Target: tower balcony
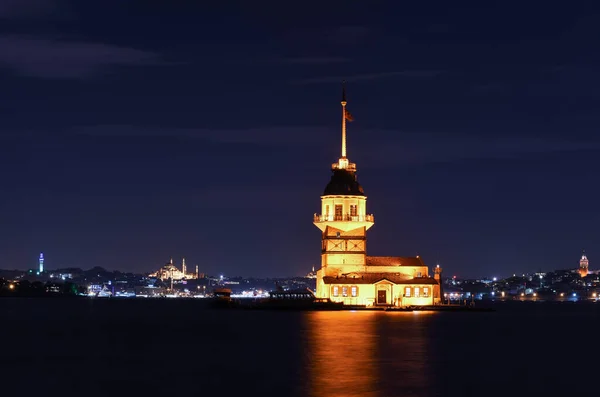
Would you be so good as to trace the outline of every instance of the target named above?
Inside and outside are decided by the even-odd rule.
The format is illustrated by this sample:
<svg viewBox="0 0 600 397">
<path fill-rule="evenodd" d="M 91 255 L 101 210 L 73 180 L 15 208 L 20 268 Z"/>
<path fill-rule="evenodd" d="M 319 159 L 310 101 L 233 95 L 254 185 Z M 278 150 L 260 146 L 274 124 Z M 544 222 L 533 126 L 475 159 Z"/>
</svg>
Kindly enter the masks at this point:
<svg viewBox="0 0 600 397">
<path fill-rule="evenodd" d="M 333 169 L 331 170 L 346 170 L 352 172 L 356 172 L 357 168 L 355 163 L 349 163 L 347 159 L 340 159 L 337 163 L 333 163 L 331 168 Z"/>
<path fill-rule="evenodd" d="M 358 215 L 354 216 L 350 215 L 329 215 L 315 214 L 313 221 L 314 223 L 329 222 L 369 222 L 374 223 L 374 215 L 371 214 L 367 215 Z"/>
<path fill-rule="evenodd" d="M 374 217 L 372 214 L 368 215 L 359 215 L 355 216 L 349 215 L 343 215 L 339 216 L 331 215 L 325 215 L 315 214 L 313 218 L 313 222 L 322 232 L 328 227 L 332 227 L 344 231 L 348 231 L 364 227 L 368 230 L 368 229 L 374 225 Z"/>
</svg>

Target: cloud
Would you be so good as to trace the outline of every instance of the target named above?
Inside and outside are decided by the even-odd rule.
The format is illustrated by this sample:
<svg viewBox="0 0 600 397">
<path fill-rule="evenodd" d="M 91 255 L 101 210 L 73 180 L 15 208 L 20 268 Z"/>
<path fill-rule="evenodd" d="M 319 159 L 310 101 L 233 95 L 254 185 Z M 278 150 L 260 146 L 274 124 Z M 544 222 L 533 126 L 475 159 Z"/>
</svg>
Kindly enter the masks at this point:
<svg viewBox="0 0 600 397">
<path fill-rule="evenodd" d="M 541 138 L 524 134 L 504 134 L 500 135 L 433 132 L 408 132 L 402 131 L 352 128 L 349 138 L 349 158 L 372 169 L 485 160 L 522 158 L 534 155 L 581 151 L 600 151 L 600 141 L 567 139 L 546 137 Z M 192 143 L 205 141 L 228 145 L 253 145 L 268 148 L 274 153 L 289 153 L 293 155 L 313 153 L 317 156 L 331 156 L 331 162 L 337 159 L 339 131 L 335 129 L 313 126 L 296 127 L 290 126 L 226 130 L 169 128 L 126 125 L 101 125 L 99 126 L 79 126 L 65 132 L 69 135 L 89 136 L 111 139 L 113 143 L 121 139 L 128 142 L 132 139 L 145 140 L 159 138 L 173 138 L 179 141 Z M 30 131 L 23 133 L 15 133 L 10 136 L 30 140 L 36 136 Z M 306 163 L 306 168 L 310 168 L 316 164 Z M 297 168 L 297 163 L 293 162 L 289 164 Z"/>
<path fill-rule="evenodd" d="M 487 159 L 496 159 L 520 157 L 536 154 L 589 150 L 600 150 L 600 142 L 580 141 L 532 137 L 524 134 L 491 136 L 484 134 L 475 136 L 468 134 L 451 134 L 440 132 L 405 132 L 390 130 L 372 130 L 352 129 L 349 142 L 349 154 L 351 159 L 360 161 L 371 168 L 380 168 L 410 165 L 418 165 Z M 73 130 L 76 134 L 110 137 L 137 137 L 141 139 L 155 137 L 170 137 L 194 140 L 204 140 L 226 144 L 236 144 L 261 145 L 279 147 L 289 150 L 293 147 L 300 151 L 313 147 L 323 141 L 323 137 L 331 137 L 330 143 L 317 149 L 336 155 L 336 141 L 339 131 L 322 127 L 294 127 L 290 126 L 228 130 L 151 128 L 121 125 L 99 126 L 79 127 Z"/>
<path fill-rule="evenodd" d="M 292 64 L 299 64 L 306 65 L 315 64 L 313 65 L 322 64 L 343 63 L 351 61 L 350 59 L 341 57 L 299 57 L 295 58 L 286 58 L 282 59 L 282 62 Z"/>
<path fill-rule="evenodd" d="M 49 15 L 55 16 L 59 14 L 64 17 L 69 14 L 63 4 L 59 4 L 59 0 L 0 0 L 0 19 L 15 19 L 35 17 L 46 17 Z"/>
<path fill-rule="evenodd" d="M 140 50 L 98 43 L 72 42 L 40 38 L 33 38 L 18 36 L 0 36 L 0 65 L 13 70 L 22 75 L 41 78 L 62 79 L 81 79 L 104 73 L 109 69 L 118 66 L 158 64 L 162 62 L 156 54 Z"/>
<path fill-rule="evenodd" d="M 391 138 L 392 131 L 370 131 L 368 141 L 364 140 L 360 146 L 360 155 L 365 163 L 374 168 L 402 165 L 413 165 L 489 159 L 503 159 L 516 158 L 538 154 L 588 150 L 600 150 L 600 142 L 595 142 L 542 139 L 524 135 L 510 135 L 487 137 L 483 134 L 476 136 L 463 134 L 421 133 L 395 133 L 396 137 Z"/>
<path fill-rule="evenodd" d="M 480 84 L 473 86 L 470 90 L 471 93 L 476 94 L 483 94 L 504 93 L 509 90 L 507 83 L 497 82 L 487 82 L 489 83 Z"/>
<path fill-rule="evenodd" d="M 335 133 L 323 127 L 294 127 L 290 126 L 224 130 L 205 129 L 161 128 L 126 125 L 101 125 L 99 126 L 84 126 L 73 128 L 72 132 L 76 134 L 101 137 L 145 138 L 160 137 L 169 137 L 205 140 L 219 143 L 242 144 L 288 145 L 294 144 L 311 145 L 319 141 L 324 134 Z"/>
<path fill-rule="evenodd" d="M 310 78 L 294 81 L 293 84 L 313 84 L 339 82 L 345 80 L 349 82 L 357 81 L 381 79 L 393 77 L 422 78 L 429 78 L 434 77 L 442 73 L 441 71 L 429 70 L 411 70 L 406 71 L 382 72 L 373 73 L 359 74 L 348 76 L 330 76 Z"/>
<path fill-rule="evenodd" d="M 369 33 L 370 29 L 365 26 L 342 26 L 333 30 L 328 36 L 329 41 L 335 44 L 356 45 L 358 41 L 361 41 L 366 38 Z"/>
</svg>

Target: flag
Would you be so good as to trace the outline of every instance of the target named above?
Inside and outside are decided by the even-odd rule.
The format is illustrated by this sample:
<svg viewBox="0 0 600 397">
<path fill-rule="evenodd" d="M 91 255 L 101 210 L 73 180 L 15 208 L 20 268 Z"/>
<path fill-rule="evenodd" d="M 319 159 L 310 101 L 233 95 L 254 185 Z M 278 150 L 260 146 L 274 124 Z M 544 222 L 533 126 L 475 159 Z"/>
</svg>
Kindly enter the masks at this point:
<svg viewBox="0 0 600 397">
<path fill-rule="evenodd" d="M 351 122 L 354 120 L 352 116 L 348 110 L 345 110 L 345 119 Z"/>
</svg>

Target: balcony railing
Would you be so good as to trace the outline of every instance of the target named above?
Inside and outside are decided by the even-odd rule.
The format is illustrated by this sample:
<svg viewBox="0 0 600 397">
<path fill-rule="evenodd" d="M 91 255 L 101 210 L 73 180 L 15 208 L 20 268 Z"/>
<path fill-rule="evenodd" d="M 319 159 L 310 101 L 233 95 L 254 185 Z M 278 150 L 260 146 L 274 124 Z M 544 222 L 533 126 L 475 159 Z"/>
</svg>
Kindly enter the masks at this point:
<svg viewBox="0 0 600 397">
<path fill-rule="evenodd" d="M 335 170 L 341 169 L 345 169 L 349 171 L 356 171 L 356 164 L 354 163 L 346 163 L 342 164 L 338 163 L 333 163 L 332 165 L 332 169 Z"/>
<path fill-rule="evenodd" d="M 334 221 L 353 222 L 374 222 L 374 215 L 355 215 L 357 216 L 349 215 L 327 215 L 315 214 L 313 222 L 317 223 L 320 222 Z"/>
</svg>

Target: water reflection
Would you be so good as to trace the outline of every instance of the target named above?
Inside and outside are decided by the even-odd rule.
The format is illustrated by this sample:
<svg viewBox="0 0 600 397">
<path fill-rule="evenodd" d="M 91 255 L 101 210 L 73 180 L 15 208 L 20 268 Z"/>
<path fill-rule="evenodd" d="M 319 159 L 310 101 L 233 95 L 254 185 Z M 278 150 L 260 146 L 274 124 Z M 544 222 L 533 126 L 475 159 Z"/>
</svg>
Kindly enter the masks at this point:
<svg viewBox="0 0 600 397">
<path fill-rule="evenodd" d="M 310 358 L 310 395 L 315 397 L 324 396 L 330 397 L 359 395 L 364 396 L 377 396 L 376 379 L 376 347 L 375 312 L 307 312 L 309 330 L 308 351 Z"/>
<path fill-rule="evenodd" d="M 428 328 L 432 326 L 435 313 L 427 312 L 416 312 L 412 313 L 381 313 L 377 319 L 376 332 L 381 336 L 378 340 L 377 351 L 379 369 L 378 374 L 378 383 L 381 391 L 380 396 L 400 395 L 404 397 L 418 396 L 422 397 L 428 395 L 432 390 L 426 377 L 432 372 L 431 361 L 435 358 L 431 357 L 429 346 Z"/>
<path fill-rule="evenodd" d="M 307 346 L 310 395 L 316 397 L 378 396 L 385 397 L 400 395 L 405 396 L 422 396 L 427 394 L 426 381 L 427 364 L 426 331 L 427 315 L 408 313 L 354 312 L 313 312 L 307 314 L 308 335 Z"/>
</svg>

